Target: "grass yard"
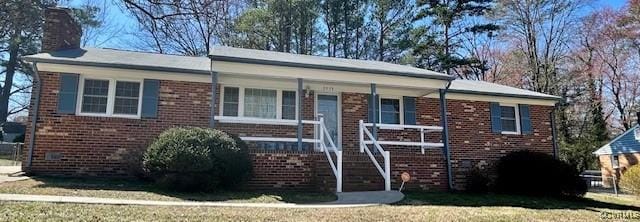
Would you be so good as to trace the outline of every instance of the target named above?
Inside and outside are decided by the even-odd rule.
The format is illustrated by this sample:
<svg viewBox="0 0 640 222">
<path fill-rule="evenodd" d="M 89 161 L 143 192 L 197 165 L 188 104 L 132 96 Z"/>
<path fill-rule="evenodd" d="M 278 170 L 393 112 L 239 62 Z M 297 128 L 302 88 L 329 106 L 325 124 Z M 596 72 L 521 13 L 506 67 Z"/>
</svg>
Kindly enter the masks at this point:
<svg viewBox="0 0 640 222">
<path fill-rule="evenodd" d="M 583 201 L 565 201 L 507 196 L 454 194 L 440 193 L 409 193 L 405 202 L 397 205 L 356 208 L 326 209 L 288 209 L 177 207 L 94 205 L 37 203 L 0 202 L 0 221 L 38 221 L 42 220 L 65 221 L 314 221 L 472 221 L 620 221 L 607 219 L 616 216 L 640 221 L 640 212 L 637 199 L 621 201 L 598 195 L 591 194 Z M 623 205 L 627 201 L 633 205 Z"/>
<path fill-rule="evenodd" d="M 38 221 L 42 220 L 65 221 L 314 221 L 475 221 L 619 221 L 623 219 L 640 220 L 640 199 L 631 196 L 589 193 L 584 199 L 569 201 L 546 198 L 537 198 L 503 195 L 477 195 L 450 193 L 431 193 L 418 192 L 408 193 L 405 201 L 393 205 L 357 208 L 325 209 L 220 208 L 212 207 L 121 206 L 109 205 L 0 202 L 0 221 Z M 207 200 L 255 202 L 296 202 L 300 203 L 326 201 L 334 199 L 333 195 L 324 194 L 292 193 L 237 193 L 193 194 L 165 193 L 154 189 L 151 185 L 139 182 L 96 180 L 87 181 L 76 179 L 38 178 L 29 180 L 0 184 L 0 193 L 49 194 L 156 200 Z"/>
<path fill-rule="evenodd" d="M 177 201 L 191 200 L 189 201 L 219 201 L 236 202 L 269 203 L 283 202 L 290 203 L 302 203 L 332 201 L 336 199 L 335 195 L 327 193 L 275 192 L 227 192 L 205 193 L 187 193 L 169 192 L 157 188 L 152 184 L 139 181 L 123 180 L 91 179 L 59 178 L 51 177 L 34 177 L 34 178 L 26 180 L 12 182 L 0 183 L 0 193 L 47 195 L 73 196 L 113 198 L 148 200 Z"/>
</svg>

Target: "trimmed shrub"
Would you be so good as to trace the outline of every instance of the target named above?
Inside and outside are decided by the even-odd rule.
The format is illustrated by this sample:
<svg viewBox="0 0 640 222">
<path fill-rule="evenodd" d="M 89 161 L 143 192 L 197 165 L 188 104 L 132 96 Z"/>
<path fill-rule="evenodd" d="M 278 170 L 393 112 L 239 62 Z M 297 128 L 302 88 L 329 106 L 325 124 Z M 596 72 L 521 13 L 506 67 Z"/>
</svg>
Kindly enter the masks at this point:
<svg viewBox="0 0 640 222">
<path fill-rule="evenodd" d="M 222 167 L 221 176 L 222 182 L 221 184 L 224 189 L 232 190 L 239 189 L 243 188 L 243 185 L 249 180 L 252 175 L 252 161 L 249 156 L 248 145 L 236 135 L 230 134 L 231 137 L 234 141 L 238 149 L 237 152 L 227 152 L 219 153 L 219 157 L 220 163 Z"/>
<path fill-rule="evenodd" d="M 634 165 L 626 170 L 622 175 L 620 179 L 620 187 L 625 191 L 640 196 L 640 165 Z"/>
<path fill-rule="evenodd" d="M 468 182 L 467 180 L 465 191 L 469 193 L 481 194 L 488 193 L 490 180 L 486 174 L 486 173 L 481 170 L 482 169 L 475 168 L 470 171 L 470 172 L 468 176 Z"/>
<path fill-rule="evenodd" d="M 510 153 L 500 159 L 496 166 L 497 177 L 495 183 L 495 191 L 501 193 L 535 196 L 574 197 L 582 196 L 586 193 L 587 189 L 586 183 L 580 178 L 579 173 L 574 166 L 554 158 L 550 155 L 542 153 L 524 150 Z"/>
<path fill-rule="evenodd" d="M 170 189 L 182 191 L 212 191 L 221 186 L 226 187 L 231 183 L 238 185 L 247 180 L 234 180 L 230 183 L 226 180 L 232 174 L 249 174 L 251 162 L 247 161 L 248 153 L 240 149 L 237 141 L 227 134 L 219 130 L 199 128 L 173 128 L 165 131 L 149 146 L 143 157 L 143 167 L 146 174 L 157 183 L 163 187 Z"/>
</svg>

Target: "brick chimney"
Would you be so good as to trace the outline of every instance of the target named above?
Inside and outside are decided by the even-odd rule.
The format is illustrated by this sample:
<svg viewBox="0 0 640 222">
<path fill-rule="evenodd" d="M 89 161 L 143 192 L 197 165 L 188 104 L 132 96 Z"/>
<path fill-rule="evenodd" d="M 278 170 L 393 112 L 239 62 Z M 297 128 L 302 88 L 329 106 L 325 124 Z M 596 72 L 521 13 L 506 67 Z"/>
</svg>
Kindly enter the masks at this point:
<svg viewBox="0 0 640 222">
<path fill-rule="evenodd" d="M 53 7 L 45 9 L 45 20 L 42 43 L 42 52 L 49 52 L 59 50 L 80 48 L 80 42 L 82 33 L 82 29 L 79 23 L 72 17 L 70 9 Z"/>
</svg>

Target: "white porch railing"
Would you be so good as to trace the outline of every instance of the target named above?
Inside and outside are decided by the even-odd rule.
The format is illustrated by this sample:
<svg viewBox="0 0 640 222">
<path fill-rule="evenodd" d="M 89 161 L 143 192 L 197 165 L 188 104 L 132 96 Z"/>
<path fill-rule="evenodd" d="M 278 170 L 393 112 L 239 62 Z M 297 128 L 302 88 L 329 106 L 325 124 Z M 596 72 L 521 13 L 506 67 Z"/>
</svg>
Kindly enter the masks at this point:
<svg viewBox="0 0 640 222">
<path fill-rule="evenodd" d="M 425 134 L 429 133 L 438 132 L 442 132 L 443 128 L 439 126 L 433 126 L 411 125 L 389 124 L 383 124 L 377 123 L 376 126 L 380 129 L 393 130 L 416 129 L 420 129 L 420 142 L 394 141 L 376 141 L 381 145 L 388 145 L 411 146 L 421 146 L 421 153 L 425 155 L 425 149 L 432 148 L 443 148 L 445 144 L 441 143 L 434 143 L 425 141 Z M 366 127 L 373 127 L 373 123 L 364 123 L 361 119 L 360 123 Z M 363 141 L 367 144 L 372 144 L 372 141 Z"/>
<path fill-rule="evenodd" d="M 375 166 L 383 177 L 385 181 L 385 191 L 391 191 L 390 164 L 390 155 L 389 151 L 385 151 L 367 128 L 362 120 L 360 120 L 359 123 L 360 153 L 366 152 Z M 367 142 L 370 142 L 369 144 L 373 144 L 376 149 L 382 154 L 384 161 L 384 170 L 380 165 L 375 157 L 369 149 Z M 365 134 L 369 140 L 367 141 L 365 139 Z"/>
<path fill-rule="evenodd" d="M 326 127 L 324 123 L 324 119 L 321 115 L 319 123 L 319 136 L 320 146 L 321 152 L 325 153 L 334 174 L 336 178 L 336 192 L 342 192 L 342 166 L 343 168 L 342 159 L 342 151 L 338 150 Z M 336 164 L 334 164 L 332 157 L 328 148 L 336 154 Z M 325 141 L 325 136 L 331 146 L 327 147 Z"/>
<path fill-rule="evenodd" d="M 319 120 L 302 120 L 302 124 L 310 124 L 316 127 L 318 133 L 315 133 L 313 139 L 305 138 L 301 139 L 303 143 L 309 143 L 318 144 L 320 151 L 325 153 L 334 175 L 336 178 L 336 192 L 342 192 L 342 151 L 337 148 L 324 123 L 324 118 L 320 115 Z M 297 125 L 297 120 L 268 120 L 252 118 L 214 116 L 219 122 L 230 123 L 260 124 L 269 125 Z M 247 137 L 239 137 L 245 141 L 279 142 L 298 142 L 298 138 L 282 137 L 271 137 L 245 136 Z M 336 161 L 334 161 L 330 152 L 334 152 L 336 156 Z M 329 146 L 326 145 L 328 140 Z"/>
<path fill-rule="evenodd" d="M 395 124 L 375 124 L 375 128 L 393 130 L 416 129 L 420 129 L 420 142 L 396 141 L 379 141 L 374 137 L 367 127 L 374 127 L 374 123 L 365 123 L 361 119 L 359 122 L 359 130 L 360 152 L 362 153 L 366 152 L 377 169 L 385 180 L 385 190 L 388 191 L 391 189 L 390 166 L 390 152 L 383 149 L 381 145 L 417 146 L 421 146 L 421 153 L 425 155 L 425 149 L 430 148 L 444 148 L 444 143 L 433 143 L 425 141 L 425 133 L 442 132 L 443 128 L 438 126 L 405 125 Z M 381 153 L 384 161 L 384 170 L 380 165 L 375 157 L 369 148 L 368 144 L 373 144 L 379 153 Z"/>
</svg>

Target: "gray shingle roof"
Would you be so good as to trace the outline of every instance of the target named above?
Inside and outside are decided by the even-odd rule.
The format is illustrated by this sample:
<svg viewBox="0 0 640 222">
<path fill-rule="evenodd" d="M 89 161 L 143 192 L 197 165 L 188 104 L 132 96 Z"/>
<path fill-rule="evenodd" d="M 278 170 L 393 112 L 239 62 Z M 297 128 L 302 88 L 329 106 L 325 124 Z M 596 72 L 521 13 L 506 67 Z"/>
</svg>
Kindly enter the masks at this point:
<svg viewBox="0 0 640 222">
<path fill-rule="evenodd" d="M 448 91 L 453 92 L 471 94 L 489 95 L 500 96 L 523 98 L 543 99 L 552 100 L 560 100 L 560 97 L 537 92 L 512 87 L 499 84 L 482 81 L 464 80 L 457 79 L 452 81 L 451 85 Z"/>
<path fill-rule="evenodd" d="M 636 139 L 636 130 L 640 130 L 639 124 L 635 126 L 614 139 L 612 141 L 598 149 L 592 154 L 601 155 L 606 155 L 614 153 L 616 154 L 629 153 L 636 153 L 640 152 L 640 140 Z"/>
<path fill-rule="evenodd" d="M 214 46 L 211 51 L 209 57 L 216 61 L 227 61 L 286 66 L 335 70 L 362 72 L 422 78 L 444 79 L 448 80 L 455 78 L 442 73 L 414 67 L 378 61 L 339 58 L 320 56 L 305 55 L 271 51 L 237 48 L 221 46 Z"/>
<path fill-rule="evenodd" d="M 28 61 L 37 62 L 117 68 L 189 73 L 209 75 L 210 58 L 198 57 L 171 55 L 129 51 L 113 49 L 89 48 L 82 48 L 30 55 L 23 57 Z M 228 47 L 214 47 L 210 56 L 214 61 L 228 61 L 313 68 L 350 71 L 422 78 L 444 79 L 449 80 L 451 76 L 441 73 L 409 66 L 376 61 L 346 59 L 285 53 L 257 50 L 243 49 Z M 453 80 L 449 91 L 461 93 L 551 100 L 558 100 L 559 97 L 549 95 L 488 82 L 464 80 Z"/>
<path fill-rule="evenodd" d="M 90 48 L 63 50 L 47 53 L 41 53 L 24 57 L 27 61 L 46 62 L 75 65 L 88 65 L 93 66 L 117 68 L 136 69 L 160 71 L 181 72 L 209 74 L 210 59 L 203 57 L 197 57 L 138 52 L 112 49 Z"/>
</svg>

